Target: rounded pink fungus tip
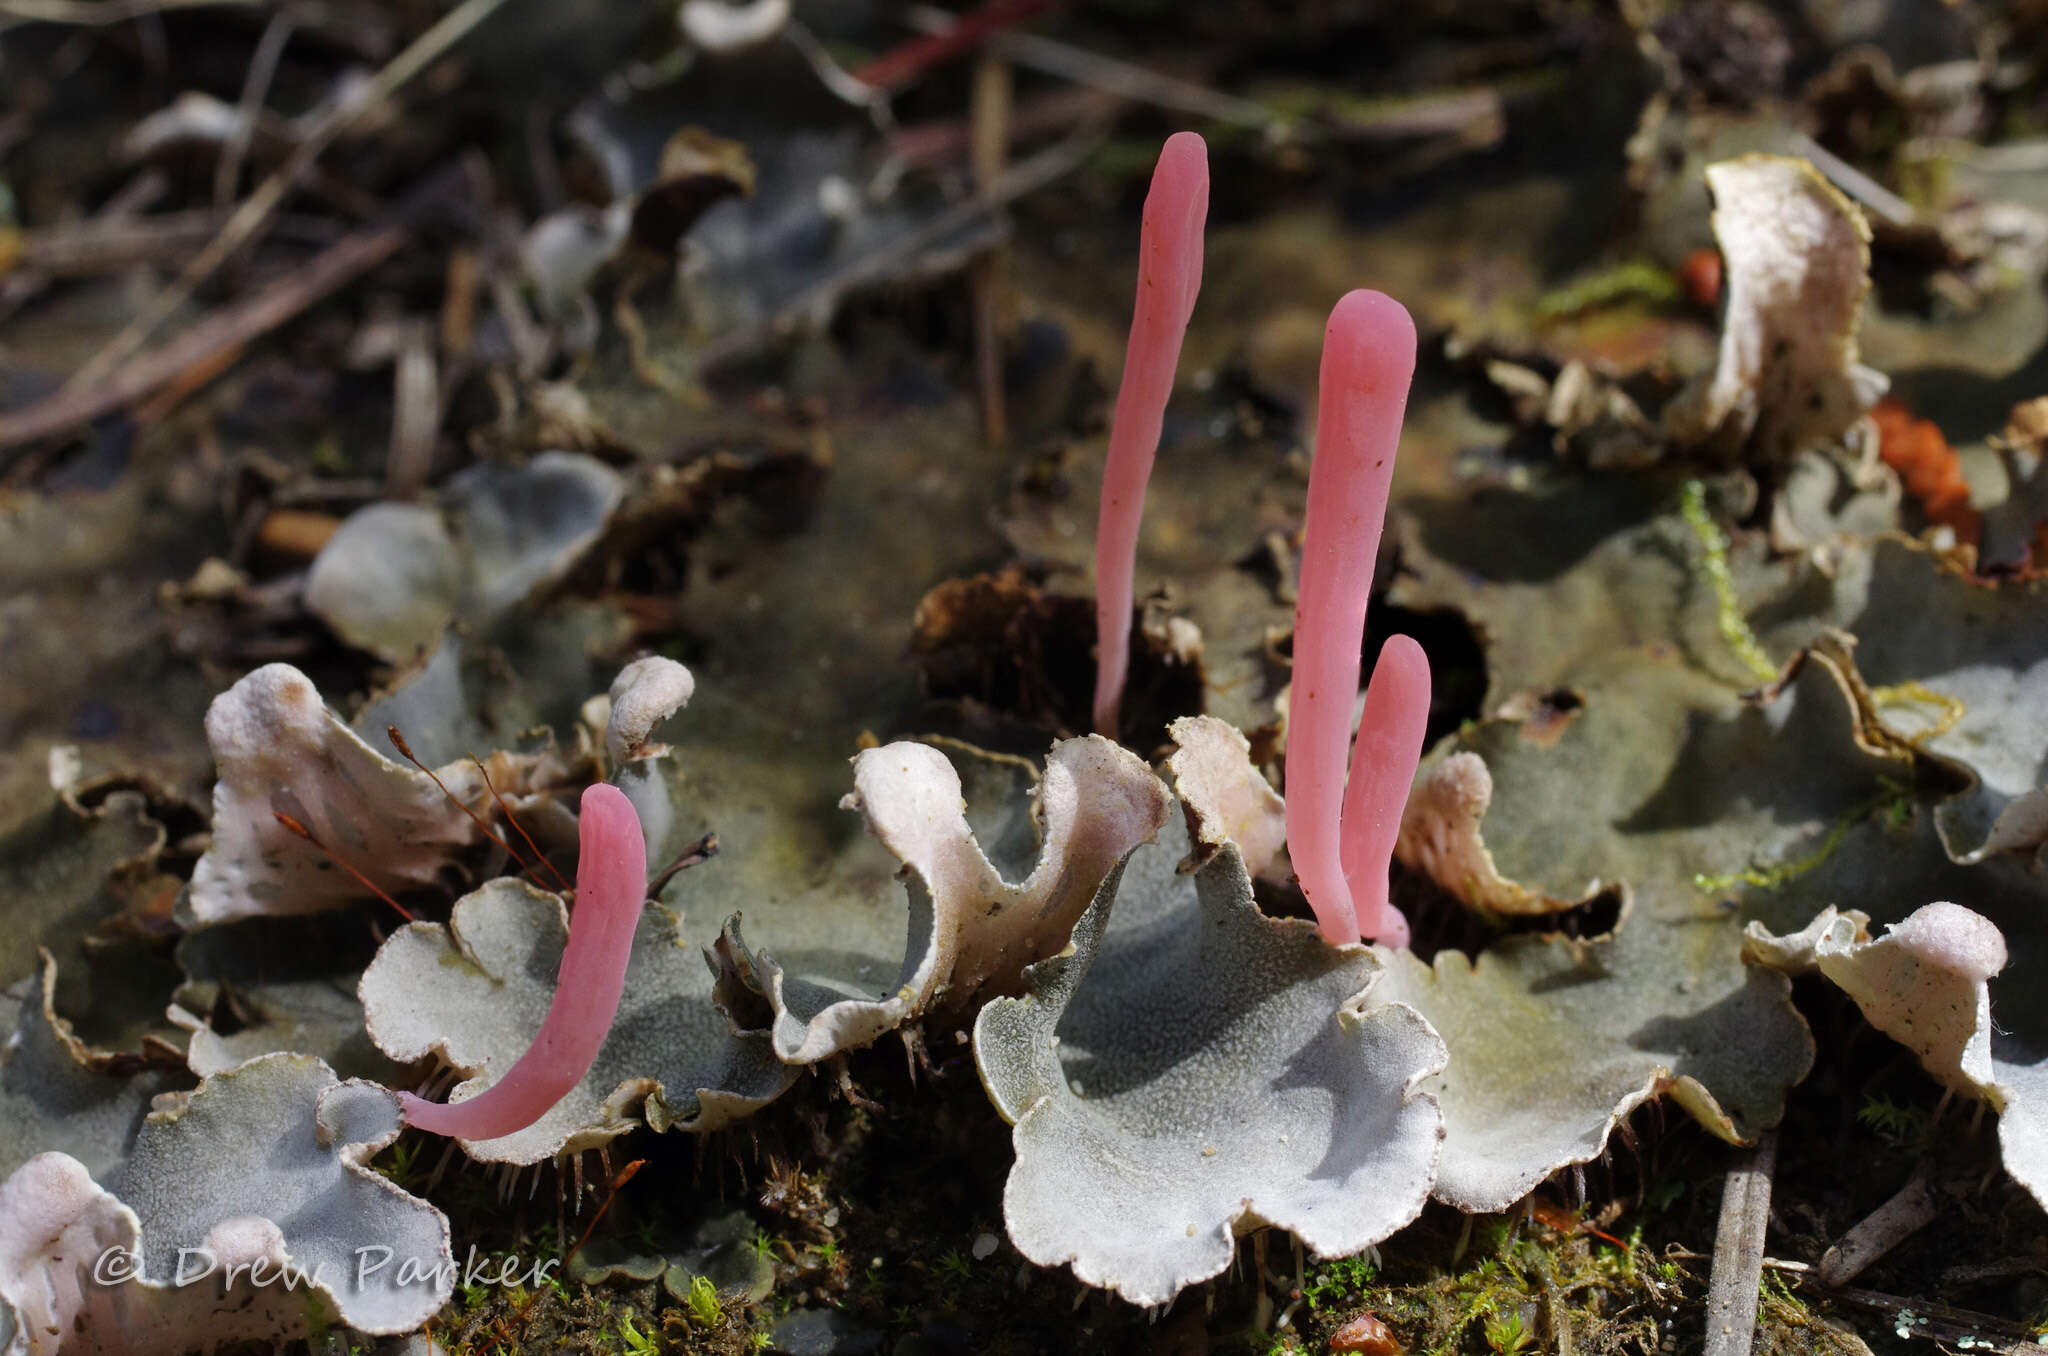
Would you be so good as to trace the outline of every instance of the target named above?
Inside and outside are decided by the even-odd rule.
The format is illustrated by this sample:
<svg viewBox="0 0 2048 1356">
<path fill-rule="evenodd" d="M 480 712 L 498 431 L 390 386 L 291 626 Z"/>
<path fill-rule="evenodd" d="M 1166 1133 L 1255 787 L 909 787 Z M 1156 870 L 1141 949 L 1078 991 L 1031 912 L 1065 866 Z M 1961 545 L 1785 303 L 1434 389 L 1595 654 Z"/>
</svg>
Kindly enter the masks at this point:
<svg viewBox="0 0 2048 1356">
<path fill-rule="evenodd" d="M 1290 852 L 1298 878 L 1326 938 L 1334 943 L 1357 941 L 1364 931 L 1397 945 L 1406 938 L 1405 922 L 1386 903 L 1385 870 L 1419 749 L 1428 702 L 1428 667 L 1418 648 L 1394 647 L 1377 667 L 1356 757 L 1348 756 L 1364 622 L 1416 352 L 1416 330 L 1406 308 L 1381 293 L 1357 289 L 1341 298 L 1329 316 L 1321 362 L 1315 455 L 1311 465 L 1296 623 L 1286 771 L 1286 802 Z M 1368 892 L 1363 910 L 1353 906 L 1353 882 Z"/>
<path fill-rule="evenodd" d="M 1096 551 L 1097 680 L 1092 713 L 1095 730 L 1116 737 L 1122 692 L 1127 678 L 1136 548 L 1146 487 L 1157 450 L 1182 344 L 1200 284 L 1209 183 L 1206 146 L 1199 134 L 1180 131 L 1167 140 L 1157 163 L 1142 218 L 1137 292 L 1124 367 L 1114 410 L 1101 494 Z"/>
<path fill-rule="evenodd" d="M 479 1095 L 457 1103 L 435 1103 L 405 1092 L 397 1094 L 407 1123 L 426 1131 L 473 1140 L 498 1138 L 527 1128 L 548 1112 L 585 1077 L 604 1043 L 620 1005 L 633 938 L 643 908 L 647 877 L 644 839 L 638 816 L 628 798 L 616 786 L 600 783 L 587 788 L 581 800 L 576 900 L 553 1000 L 530 1048 L 493 1084 Z"/>
</svg>

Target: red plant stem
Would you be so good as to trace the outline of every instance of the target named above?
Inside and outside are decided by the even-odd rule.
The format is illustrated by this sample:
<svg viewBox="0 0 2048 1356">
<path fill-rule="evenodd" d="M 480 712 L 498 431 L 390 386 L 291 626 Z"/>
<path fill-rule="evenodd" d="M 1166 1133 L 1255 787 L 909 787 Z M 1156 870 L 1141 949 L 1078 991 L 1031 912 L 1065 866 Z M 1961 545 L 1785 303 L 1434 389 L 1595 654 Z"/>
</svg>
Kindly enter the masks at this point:
<svg viewBox="0 0 2048 1356">
<path fill-rule="evenodd" d="M 1055 6 L 1059 0 L 992 0 L 964 16 L 946 31 L 910 40 L 851 72 L 853 78 L 876 89 L 892 89 L 906 84 L 929 69 L 973 48 L 994 32 L 1020 24 Z"/>
<path fill-rule="evenodd" d="M 555 882 L 558 890 L 566 894 L 570 892 L 569 884 L 547 858 L 498 792 L 483 761 L 471 752 L 469 759 L 476 767 L 492 799 L 509 824 L 518 832 L 539 864 Z M 518 856 L 499 838 L 500 845 L 514 861 L 519 861 Z"/>
<path fill-rule="evenodd" d="M 1143 212 L 1137 292 L 1123 373 L 1114 412 L 1101 495 L 1096 549 L 1097 679 L 1093 705 L 1094 730 L 1115 739 L 1128 664 L 1136 548 L 1146 486 L 1153 464 L 1182 344 L 1200 284 L 1209 181 L 1205 142 L 1194 132 L 1180 132 L 1169 138 L 1160 154 Z"/>
<path fill-rule="evenodd" d="M 1334 943 L 1356 942 L 1361 934 L 1342 860 L 1341 825 L 1352 707 L 1357 692 L 1363 627 L 1416 350 L 1415 324 L 1401 304 L 1375 291 L 1356 290 L 1339 299 L 1326 328 L 1319 380 L 1319 416 L 1308 490 L 1303 561 L 1298 595 L 1286 770 L 1286 803 L 1290 853 L 1298 878 L 1326 939 Z"/>
<path fill-rule="evenodd" d="M 397 751 L 433 782 L 447 800 L 464 813 L 487 838 L 498 846 L 517 867 L 538 888 L 547 888 L 506 840 L 488 825 L 477 812 L 449 789 L 438 774 L 414 754 L 398 726 L 389 723 L 386 728 L 387 737 Z M 496 796 L 495 788 L 489 788 L 501 811 L 511 820 L 509 808 Z M 561 889 L 568 888 L 557 873 L 555 877 Z M 484 773 L 485 784 L 490 787 L 488 774 Z M 482 763 L 476 764 L 482 772 Z"/>
<path fill-rule="evenodd" d="M 1389 872 L 1406 801 L 1420 760 L 1430 707 L 1431 673 L 1428 658 L 1419 643 L 1404 633 L 1386 639 L 1367 687 L 1364 708 L 1352 753 L 1341 819 L 1341 861 L 1360 933 L 1394 948 L 1409 944 L 1407 921 L 1389 900 Z"/>
<path fill-rule="evenodd" d="M 354 866 L 328 847 L 301 822 L 285 812 L 272 810 L 274 820 L 291 832 L 308 842 L 364 887 L 386 903 L 410 922 L 418 921 L 416 916 Z"/>
<path fill-rule="evenodd" d="M 405 1092 L 397 1093 L 407 1123 L 426 1131 L 471 1140 L 493 1139 L 514 1133 L 538 1121 L 584 1078 L 597 1056 L 618 1012 L 634 935 L 642 911 L 646 885 L 646 853 L 640 822 L 630 802 L 618 788 L 600 782 L 585 791 L 581 804 L 577 904 L 558 973 L 557 990 L 533 1044 L 491 1088 L 461 1103 L 435 1103 Z"/>
</svg>

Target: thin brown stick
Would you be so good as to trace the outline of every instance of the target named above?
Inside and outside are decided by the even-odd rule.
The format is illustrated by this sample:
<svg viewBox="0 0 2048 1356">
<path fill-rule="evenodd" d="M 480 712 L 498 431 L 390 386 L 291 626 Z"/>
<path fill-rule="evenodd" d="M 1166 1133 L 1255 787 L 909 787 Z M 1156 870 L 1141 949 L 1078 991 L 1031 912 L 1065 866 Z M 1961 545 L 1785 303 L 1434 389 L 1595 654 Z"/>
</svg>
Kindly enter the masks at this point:
<svg viewBox="0 0 2048 1356">
<path fill-rule="evenodd" d="M 441 389 L 432 334 L 425 321 L 407 322 L 393 369 L 393 418 L 386 466 L 385 499 L 408 500 L 416 497 L 425 487 L 430 473 L 442 414 Z"/>
<path fill-rule="evenodd" d="M 1011 28 L 989 34 L 988 49 L 1017 65 L 1140 102 L 1191 115 L 1274 134 L 1282 130 L 1281 120 L 1265 105 L 1139 65 L 1039 35 Z M 958 22 L 954 16 L 933 6 L 919 6 L 908 12 L 909 23 L 930 35 L 950 31 Z"/>
<path fill-rule="evenodd" d="M 556 881 L 559 891 L 566 896 L 573 894 L 573 890 L 540 849 L 497 791 L 484 764 L 472 752 L 469 757 L 476 766 L 490 795 L 500 811 L 531 849 L 540 863 Z"/>
<path fill-rule="evenodd" d="M 702 864 L 718 854 L 720 846 L 716 833 L 708 833 L 655 875 L 649 882 L 647 893 L 649 898 L 658 898 L 662 890 L 673 876 L 685 869 Z"/>
<path fill-rule="evenodd" d="M 1935 1221 L 1950 1204 L 1933 1185 L 1931 1160 L 1924 1160 L 1898 1192 L 1847 1231 L 1836 1244 L 1826 1249 L 1815 1272 L 1822 1283 L 1834 1288 L 1847 1284 L 1913 1233 Z"/>
<path fill-rule="evenodd" d="M 37 404 L 0 416 L 0 449 L 65 433 L 124 408 L 217 353 L 249 344 L 397 252 L 411 234 L 406 227 L 393 225 L 353 234 L 320 254 L 304 268 L 282 278 L 255 295 L 211 313 L 161 347 L 134 359 L 91 388 L 65 387 Z"/>
<path fill-rule="evenodd" d="M 1726 1174 L 1708 1295 L 1704 1351 L 1707 1356 L 1748 1356 L 1753 1344 L 1776 1152 L 1776 1130 L 1764 1130 L 1759 1136 L 1756 1148 Z"/>
<path fill-rule="evenodd" d="M 206 242 L 219 230 L 224 217 L 208 209 L 192 209 L 143 216 L 105 212 L 83 221 L 25 231 L 21 237 L 18 270 L 56 277 L 91 276 L 124 270 L 138 263 L 169 264 Z M 329 219 L 291 214 L 273 222 L 273 235 L 297 243 L 323 246 L 332 245 L 344 229 Z"/>
<path fill-rule="evenodd" d="M 296 20 L 291 8 L 285 7 L 273 14 L 261 35 L 247 71 L 237 107 L 237 121 L 223 148 L 216 166 L 214 197 L 217 210 L 226 211 L 233 201 L 244 160 L 254 135 L 255 125 L 285 48 L 296 26 Z"/>
<path fill-rule="evenodd" d="M 592 1236 L 598 1224 L 620 1191 L 647 1164 L 645 1159 L 629 1161 L 611 1178 L 606 1199 L 595 1213 L 576 1244 L 563 1259 L 563 1267 L 579 1253 Z"/>
<path fill-rule="evenodd" d="M 17 255 L 14 268 L 0 279 L 0 324 L 50 285 L 49 268 L 37 252 L 39 244 L 54 236 L 61 239 L 75 231 L 126 227 L 168 191 L 169 183 L 166 173 L 152 166 L 142 171 L 120 188 L 85 223 L 70 223 L 50 230 L 20 234 L 16 238 Z M 0 143 L 4 143 L 5 131 L 0 129 Z"/>
<path fill-rule="evenodd" d="M 438 775 L 414 754 L 397 726 L 387 724 L 386 735 L 398 752 L 433 781 L 447 799 L 464 813 L 487 837 L 501 848 L 537 888 L 546 889 L 535 873 L 530 870 L 519 854 L 462 799 L 454 795 Z"/>
<path fill-rule="evenodd" d="M 1053 7 L 1057 0 L 991 0 L 963 15 L 945 15 L 946 23 L 922 37 L 913 39 L 854 70 L 851 74 L 857 81 L 875 88 L 890 89 L 906 86 L 932 68 L 984 42 L 996 33 L 1032 18 Z"/>
<path fill-rule="evenodd" d="M 387 100 L 498 8 L 505 0 L 467 0 L 418 37 L 379 71 L 359 96 L 335 105 L 308 134 L 291 156 L 237 208 L 214 241 L 188 264 L 175 281 L 158 292 L 135 320 L 75 373 L 58 395 L 75 395 L 105 383 L 232 255 L 258 236 L 282 201 L 330 143 Z"/>
<path fill-rule="evenodd" d="M 355 867 L 329 848 L 302 823 L 290 815 L 280 811 L 273 811 L 274 818 L 287 829 L 309 843 L 410 922 L 418 921 L 417 917 Z"/>
<path fill-rule="evenodd" d="M 268 0 L 0 0 L 0 33 L 15 27 L 38 22 L 81 27 L 104 27 L 175 10 L 195 8 L 241 8 L 262 6 Z"/>
<path fill-rule="evenodd" d="M 440 314 L 439 341 L 443 350 L 450 359 L 457 362 L 468 356 L 473 344 L 479 279 L 479 259 L 475 249 L 458 246 L 451 251 L 446 265 L 443 307 Z"/>
<path fill-rule="evenodd" d="M 999 245 L 972 262 L 969 275 L 975 339 L 976 375 L 986 444 L 998 448 L 1006 442 L 1007 425 L 1002 362 L 1001 307 L 1007 272 L 1003 248 Z M 999 57 L 985 51 L 977 60 L 973 85 L 971 128 L 972 167 L 978 192 L 990 192 L 1000 181 L 1007 159 L 1012 99 L 1011 67 Z"/>
<path fill-rule="evenodd" d="M 349 235 L 322 252 L 302 268 L 249 297 L 213 311 L 164 344 L 126 363 L 101 385 L 74 393 L 69 386 L 26 409 L 0 414 L 0 449 L 68 432 L 129 405 L 223 350 L 246 346 L 396 253 L 411 238 L 411 211 L 402 208 L 393 221 Z M 467 182 L 466 172 L 458 165 L 436 176 L 407 200 L 421 204 L 447 197 L 457 185 Z"/>
</svg>

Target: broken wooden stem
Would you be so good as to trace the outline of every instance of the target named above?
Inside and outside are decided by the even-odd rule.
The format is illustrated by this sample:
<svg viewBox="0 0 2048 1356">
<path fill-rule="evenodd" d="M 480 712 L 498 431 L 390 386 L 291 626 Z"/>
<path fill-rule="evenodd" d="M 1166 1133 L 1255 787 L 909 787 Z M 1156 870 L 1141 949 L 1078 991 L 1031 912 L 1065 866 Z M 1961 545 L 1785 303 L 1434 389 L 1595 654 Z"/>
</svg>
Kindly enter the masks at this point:
<svg viewBox="0 0 2048 1356">
<path fill-rule="evenodd" d="M 1776 1152 L 1775 1129 L 1762 1132 L 1754 1149 L 1727 1173 L 1712 1265 L 1703 1356 L 1749 1356 L 1754 1337 Z"/>
</svg>

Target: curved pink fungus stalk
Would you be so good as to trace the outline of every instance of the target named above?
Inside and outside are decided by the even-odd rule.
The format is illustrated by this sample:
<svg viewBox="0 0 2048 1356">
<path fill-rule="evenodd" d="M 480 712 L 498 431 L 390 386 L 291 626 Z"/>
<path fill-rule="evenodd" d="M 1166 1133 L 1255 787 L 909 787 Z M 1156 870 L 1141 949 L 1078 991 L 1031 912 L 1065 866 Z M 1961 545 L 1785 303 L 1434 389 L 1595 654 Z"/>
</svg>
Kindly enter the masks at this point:
<svg viewBox="0 0 2048 1356">
<path fill-rule="evenodd" d="M 1319 378 L 1319 416 L 1308 490 L 1303 561 L 1298 595 L 1286 775 L 1289 848 L 1297 876 L 1327 940 L 1344 944 L 1369 935 L 1397 945 L 1406 940 L 1406 923 L 1386 901 L 1388 864 L 1419 747 L 1429 696 L 1428 666 L 1417 647 L 1390 645 L 1376 667 L 1356 754 L 1349 759 L 1350 795 L 1343 794 L 1364 622 L 1416 348 L 1414 323 L 1402 305 L 1377 292 L 1356 289 L 1339 300 L 1327 325 Z M 1370 887 L 1363 910 L 1354 907 L 1353 883 Z"/>
<path fill-rule="evenodd" d="M 1341 863 L 1360 933 L 1395 948 L 1408 945 L 1409 933 L 1405 918 L 1389 901 L 1389 867 L 1399 834 L 1403 810 L 1420 760 L 1431 698 L 1431 673 L 1427 657 L 1419 643 L 1404 633 L 1386 638 L 1367 687 L 1364 708 L 1352 754 L 1341 818 Z"/>
<path fill-rule="evenodd" d="M 536 1122 L 578 1084 L 591 1067 L 614 1021 L 622 996 L 633 938 L 643 907 L 647 881 L 644 838 L 636 812 L 620 789 L 602 782 L 588 788 L 581 799 L 577 890 L 569 937 L 559 968 L 557 990 L 534 1042 L 496 1083 L 479 1095 L 458 1103 L 434 1103 L 409 1093 L 397 1093 L 407 1123 L 430 1132 L 476 1141 L 510 1135 Z"/>
<path fill-rule="evenodd" d="M 1139 279 L 1123 374 L 1114 411 L 1102 489 L 1096 549 L 1097 679 L 1092 712 L 1095 731 L 1115 739 L 1128 663 L 1136 547 L 1146 485 L 1153 464 L 1183 340 L 1200 285 L 1209 182 L 1205 143 L 1198 134 L 1180 131 L 1167 140 L 1157 163 L 1142 216 Z"/>
</svg>

